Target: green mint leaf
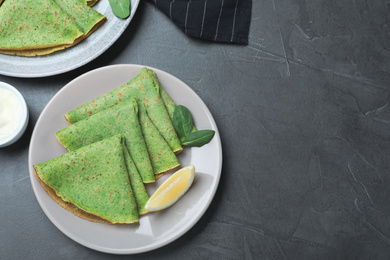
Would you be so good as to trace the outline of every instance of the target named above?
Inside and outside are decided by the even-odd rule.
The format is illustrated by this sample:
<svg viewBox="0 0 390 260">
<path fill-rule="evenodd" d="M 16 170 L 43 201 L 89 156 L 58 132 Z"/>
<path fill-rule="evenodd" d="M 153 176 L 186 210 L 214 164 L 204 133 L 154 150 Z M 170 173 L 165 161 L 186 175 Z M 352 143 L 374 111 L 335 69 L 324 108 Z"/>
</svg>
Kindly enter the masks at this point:
<svg viewBox="0 0 390 260">
<path fill-rule="evenodd" d="M 190 134 L 194 126 L 193 127 L 193 122 L 192 117 L 190 112 L 185 106 L 179 105 L 175 108 L 172 122 L 175 129 L 179 136 L 183 138 Z"/>
<path fill-rule="evenodd" d="M 191 132 L 191 133 L 187 135 L 182 144 L 185 146 L 200 147 L 210 142 L 213 137 L 215 133 L 215 131 L 211 130 L 197 130 L 199 131 Z"/>
<path fill-rule="evenodd" d="M 130 14 L 130 0 L 109 0 L 110 5 L 113 12 L 117 17 L 122 18 L 127 18 Z"/>
</svg>

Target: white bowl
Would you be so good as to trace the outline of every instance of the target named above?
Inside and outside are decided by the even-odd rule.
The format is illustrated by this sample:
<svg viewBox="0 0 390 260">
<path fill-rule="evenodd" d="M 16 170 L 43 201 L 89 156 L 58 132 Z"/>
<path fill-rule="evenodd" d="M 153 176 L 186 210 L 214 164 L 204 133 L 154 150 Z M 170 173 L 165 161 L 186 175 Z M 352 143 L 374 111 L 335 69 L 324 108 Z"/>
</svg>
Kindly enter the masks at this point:
<svg viewBox="0 0 390 260">
<path fill-rule="evenodd" d="M 25 131 L 29 120 L 29 115 L 27 106 L 25 101 L 23 97 L 19 91 L 15 88 L 9 84 L 4 82 L 0 82 L 0 89 L 5 89 L 9 91 L 14 94 L 19 101 L 21 106 L 22 112 L 21 119 L 17 128 L 14 133 L 9 136 L 3 140 L 0 140 L 0 148 L 8 146 L 19 140 Z"/>
</svg>

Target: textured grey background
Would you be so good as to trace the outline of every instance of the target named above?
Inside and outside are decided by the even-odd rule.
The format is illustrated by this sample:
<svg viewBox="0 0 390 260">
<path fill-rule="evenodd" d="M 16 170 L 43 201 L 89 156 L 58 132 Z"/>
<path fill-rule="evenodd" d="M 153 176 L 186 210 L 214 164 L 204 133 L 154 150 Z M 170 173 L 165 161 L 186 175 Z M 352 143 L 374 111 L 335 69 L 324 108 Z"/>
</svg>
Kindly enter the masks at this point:
<svg viewBox="0 0 390 260">
<path fill-rule="evenodd" d="M 390 98 L 390 0 L 351 0 L 347 1 L 311 0 L 282 1 L 278 0 L 254 0 L 253 12 L 248 46 L 220 44 L 188 38 L 148 1 L 142 1 L 133 21 L 123 35 L 108 51 L 92 62 L 78 69 L 61 75 L 35 79 L 23 79 L 1 76 L 0 80 L 15 85 L 25 97 L 30 110 L 31 121 L 23 138 L 12 146 L 0 149 L 0 259 L 99 259 L 116 258 L 141 259 L 390 259 Z M 129 256 L 115 256 L 93 251 L 70 240 L 49 221 L 35 199 L 29 179 L 27 163 L 29 141 L 36 121 L 43 108 L 56 92 L 72 79 L 90 70 L 107 65 L 125 63 L 140 64 L 158 68 L 175 75 L 194 89 L 213 113 L 221 134 L 224 157 L 222 177 L 215 199 L 201 220 L 186 234 L 171 244 L 151 252 Z"/>
</svg>

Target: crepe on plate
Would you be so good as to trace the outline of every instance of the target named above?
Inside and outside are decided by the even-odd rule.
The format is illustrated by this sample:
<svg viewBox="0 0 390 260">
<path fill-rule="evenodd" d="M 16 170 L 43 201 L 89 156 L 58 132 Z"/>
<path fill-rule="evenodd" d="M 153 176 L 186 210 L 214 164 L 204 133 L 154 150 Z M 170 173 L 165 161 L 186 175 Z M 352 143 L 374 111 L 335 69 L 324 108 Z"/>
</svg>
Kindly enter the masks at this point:
<svg viewBox="0 0 390 260">
<path fill-rule="evenodd" d="M 165 140 L 151 121 L 145 110 L 144 104 L 137 102 L 137 98 L 131 98 L 128 100 L 124 101 L 119 104 L 79 121 L 56 133 L 57 138 L 63 146 L 69 150 L 75 149 L 81 146 L 108 136 L 113 134 L 120 133 L 125 137 L 127 146 L 137 168 L 145 183 L 154 182 L 155 177 L 151 174 L 149 165 L 151 165 L 152 173 L 158 175 L 166 172 L 180 165 L 179 161 Z M 147 152 L 145 155 L 145 148 Z"/>
<path fill-rule="evenodd" d="M 149 211 L 144 208 L 146 204 L 149 199 L 149 195 L 147 192 L 141 176 L 138 171 L 125 145 L 124 146 L 124 156 L 130 181 L 134 195 L 137 205 L 139 215 L 143 215 L 149 212 Z"/>
<path fill-rule="evenodd" d="M 68 150 L 72 151 L 81 147 L 103 139 L 116 134 L 122 134 L 125 139 L 126 146 L 145 184 L 155 181 L 153 169 L 151 164 L 138 118 L 138 106 L 136 100 L 130 100 L 121 106 L 115 106 L 78 122 L 59 131 L 55 134 L 60 143 Z"/>
<path fill-rule="evenodd" d="M 35 173 L 38 179 L 49 187 L 51 193 L 55 192 L 54 199 L 67 209 L 75 214 L 93 221 L 104 222 L 108 222 L 114 224 L 131 223 L 138 222 L 139 217 L 136 202 L 133 193 L 124 157 L 124 151 L 123 138 L 119 135 L 117 135 L 89 145 L 42 163 L 34 165 Z"/>
<path fill-rule="evenodd" d="M 179 162 L 174 154 L 163 138 L 151 123 L 146 121 L 146 114 L 141 116 L 143 122 L 140 123 L 138 115 L 138 105 L 136 97 L 131 99 L 79 121 L 57 132 L 56 136 L 62 145 L 70 151 L 115 134 L 122 134 L 125 138 L 125 143 L 136 166 L 145 184 L 146 183 L 154 182 L 155 178 L 154 174 L 159 174 L 179 166 Z M 144 139 L 148 140 L 147 144 Z M 150 161 L 152 157 L 153 163 Z"/>
<path fill-rule="evenodd" d="M 23 1 L 7 0 L 0 8 L 0 20 L 9 21 L 13 22 L 3 23 L 0 24 L 0 35 L 2 39 L 0 42 L 0 52 L 4 54 L 23 56 L 37 56 L 44 55 L 73 46 L 88 36 L 105 22 L 106 17 L 87 5 L 86 0 L 27 0 Z"/>
<path fill-rule="evenodd" d="M 164 104 L 169 116 L 172 121 L 173 119 L 174 113 L 176 106 L 176 105 L 174 102 L 165 90 L 161 87 L 156 75 L 154 71 L 150 69 L 147 69 L 147 72 L 151 77 L 157 89 L 159 89 L 159 92 L 162 100 Z M 186 137 L 179 137 L 181 142 L 183 142 L 185 138 Z M 194 125 L 192 132 L 197 131 L 196 127 Z"/>
<path fill-rule="evenodd" d="M 59 46 L 65 44 L 70 45 L 74 44 L 78 39 L 84 35 L 80 28 L 77 25 L 54 1 L 42 0 L 26 0 L 22 1 L 14 0 L 6 0 L 0 7 L 0 36 L 0 50 L 12 50 L 35 49 Z"/>
<path fill-rule="evenodd" d="M 101 25 L 106 19 L 106 17 L 98 12 L 94 9 L 89 6 L 84 0 L 53 0 L 73 19 L 83 32 L 86 38 Z"/>
<path fill-rule="evenodd" d="M 142 102 L 138 102 L 139 112 L 139 119 L 144 138 L 152 165 L 156 179 L 160 177 L 167 172 L 181 165 L 176 156 L 158 130 L 152 122 L 149 117 L 145 106 Z"/>
<path fill-rule="evenodd" d="M 158 81 L 153 71 L 147 68 L 142 68 L 138 75 L 128 82 L 97 98 L 65 114 L 67 121 L 71 124 L 88 117 L 94 114 L 134 97 L 144 104 L 146 108 L 148 116 L 174 152 L 179 153 L 182 149 L 181 143 L 174 128 L 170 117 L 167 111 L 164 103 L 160 95 L 160 86 L 155 83 Z"/>
</svg>

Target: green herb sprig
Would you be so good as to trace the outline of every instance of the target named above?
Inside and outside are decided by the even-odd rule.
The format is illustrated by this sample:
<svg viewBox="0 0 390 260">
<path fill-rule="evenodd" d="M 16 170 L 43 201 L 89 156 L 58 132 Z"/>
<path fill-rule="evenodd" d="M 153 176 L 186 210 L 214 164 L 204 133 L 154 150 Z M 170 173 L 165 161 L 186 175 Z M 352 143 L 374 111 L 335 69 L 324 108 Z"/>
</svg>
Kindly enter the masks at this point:
<svg viewBox="0 0 390 260">
<path fill-rule="evenodd" d="M 174 111 L 173 120 L 173 125 L 180 138 L 182 140 L 182 145 L 192 147 L 200 147 L 210 142 L 215 134 L 215 130 L 197 130 L 193 131 L 194 127 L 192 116 L 190 112 L 186 107 L 182 105 L 177 105 Z"/>
<path fill-rule="evenodd" d="M 113 12 L 116 16 L 123 19 L 127 18 L 130 14 L 131 4 L 130 5 L 130 0 L 109 0 L 110 5 Z"/>
</svg>

